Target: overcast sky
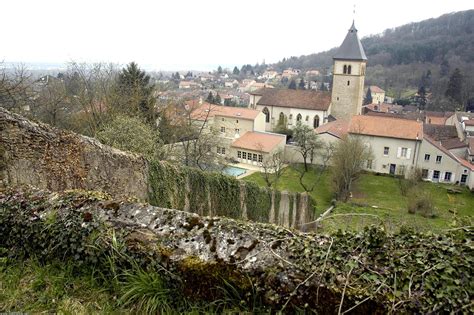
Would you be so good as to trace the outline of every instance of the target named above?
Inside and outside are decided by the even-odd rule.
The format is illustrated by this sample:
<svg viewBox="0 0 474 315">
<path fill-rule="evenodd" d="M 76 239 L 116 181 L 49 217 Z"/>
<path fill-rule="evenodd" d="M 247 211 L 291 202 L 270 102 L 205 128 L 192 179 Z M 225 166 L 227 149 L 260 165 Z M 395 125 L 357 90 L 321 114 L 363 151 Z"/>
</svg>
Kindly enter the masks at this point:
<svg viewBox="0 0 474 315">
<path fill-rule="evenodd" d="M 74 1 L 64 0 L 0 0 L 0 61 L 13 62 L 39 62 L 62 63 L 73 60 L 87 62 L 105 61 L 124 64 L 134 60 L 144 67 L 160 70 L 182 70 L 186 69 L 205 70 L 220 65 L 229 66 L 260 62 L 272 63 L 286 57 L 319 52 L 340 45 L 353 19 L 353 6 L 356 2 L 355 22 L 361 37 L 379 33 L 388 28 L 439 16 L 446 13 L 474 8 L 474 0 L 399 0 L 393 1 L 351 0 L 277 0 L 157 0 L 153 1 L 87 0 Z"/>
</svg>

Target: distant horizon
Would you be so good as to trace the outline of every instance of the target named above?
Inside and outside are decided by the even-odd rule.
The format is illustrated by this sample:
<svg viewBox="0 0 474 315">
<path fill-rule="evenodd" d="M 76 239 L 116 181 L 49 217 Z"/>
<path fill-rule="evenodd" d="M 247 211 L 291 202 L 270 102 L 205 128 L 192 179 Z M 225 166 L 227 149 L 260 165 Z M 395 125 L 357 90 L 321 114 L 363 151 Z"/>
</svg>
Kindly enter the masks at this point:
<svg viewBox="0 0 474 315">
<path fill-rule="evenodd" d="M 211 0 L 187 1 L 179 4 L 165 0 L 159 3 L 138 2 L 131 7 L 127 1 L 99 1 L 86 0 L 80 5 L 68 4 L 58 0 L 46 0 L 39 2 L 28 0 L 19 0 L 2 4 L 6 13 L 0 21 L 0 27 L 10 30 L 3 35 L 5 44 L 0 53 L 0 59 L 9 64 L 27 64 L 33 67 L 48 66 L 53 70 L 64 69 L 70 61 L 91 63 L 102 62 L 125 65 L 134 60 L 141 68 L 150 71 L 189 71 L 210 72 L 220 66 L 231 69 L 247 64 L 255 65 L 265 60 L 267 64 L 273 64 L 285 58 L 324 52 L 340 45 L 354 19 L 361 38 L 380 34 L 386 30 L 451 13 L 473 9 L 471 1 L 440 2 L 401 0 L 396 3 L 387 3 L 381 8 L 379 2 L 374 0 L 359 1 L 354 14 L 353 5 L 341 0 L 320 4 L 310 0 L 303 0 L 291 6 L 283 6 L 279 3 L 264 0 L 254 3 L 248 0 L 217 2 Z M 18 12 L 23 12 L 22 23 L 17 23 Z M 75 12 L 74 16 L 69 15 L 72 8 Z M 87 16 L 87 23 L 81 18 Z M 337 19 L 332 18 L 337 11 Z"/>
</svg>

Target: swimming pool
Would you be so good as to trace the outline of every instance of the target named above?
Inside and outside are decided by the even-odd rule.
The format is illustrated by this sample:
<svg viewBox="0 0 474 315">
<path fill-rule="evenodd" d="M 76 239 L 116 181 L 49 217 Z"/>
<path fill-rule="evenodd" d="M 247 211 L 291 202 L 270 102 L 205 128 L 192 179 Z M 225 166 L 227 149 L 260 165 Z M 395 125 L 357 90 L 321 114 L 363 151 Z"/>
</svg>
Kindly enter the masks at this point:
<svg viewBox="0 0 474 315">
<path fill-rule="evenodd" d="M 224 174 L 232 176 L 237 177 L 246 173 L 247 170 L 238 167 L 230 166 L 226 166 L 222 171 Z"/>
</svg>

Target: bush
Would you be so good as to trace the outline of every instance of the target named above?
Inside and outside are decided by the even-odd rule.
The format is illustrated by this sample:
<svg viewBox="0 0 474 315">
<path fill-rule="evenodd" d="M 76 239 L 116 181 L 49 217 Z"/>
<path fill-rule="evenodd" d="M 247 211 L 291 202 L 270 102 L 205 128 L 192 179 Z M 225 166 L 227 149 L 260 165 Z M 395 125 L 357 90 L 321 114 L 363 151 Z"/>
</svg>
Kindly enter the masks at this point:
<svg viewBox="0 0 474 315">
<path fill-rule="evenodd" d="M 105 144 L 112 146 L 121 150 L 124 150 L 144 155 L 145 157 L 152 158 L 158 153 L 159 143 L 158 132 L 154 130 L 148 125 L 136 117 L 127 117 L 129 116 L 118 115 L 107 124 L 97 133 L 96 138 Z"/>
<path fill-rule="evenodd" d="M 421 192 L 421 191 L 417 189 L 408 197 L 408 212 L 412 214 L 421 214 L 422 216 L 431 218 L 435 216 L 433 209 L 434 209 L 434 205 L 432 197 L 429 193 L 425 192 Z"/>
</svg>

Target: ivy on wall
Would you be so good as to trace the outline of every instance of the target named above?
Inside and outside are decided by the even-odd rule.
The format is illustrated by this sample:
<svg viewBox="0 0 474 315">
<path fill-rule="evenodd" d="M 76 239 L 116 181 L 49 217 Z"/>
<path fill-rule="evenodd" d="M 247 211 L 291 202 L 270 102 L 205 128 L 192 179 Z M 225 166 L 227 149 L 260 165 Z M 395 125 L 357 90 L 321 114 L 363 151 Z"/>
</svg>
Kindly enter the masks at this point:
<svg viewBox="0 0 474 315">
<path fill-rule="evenodd" d="M 203 215 L 227 216 L 233 218 L 242 218 L 243 212 L 241 205 L 242 197 L 247 210 L 247 218 L 254 221 L 263 222 L 269 222 L 272 203 L 272 190 L 259 186 L 254 183 L 244 183 L 232 177 L 218 173 L 203 172 L 197 169 L 176 166 L 163 161 L 151 161 L 149 169 L 149 199 L 151 204 L 157 206 L 182 210 L 185 209 L 186 200 L 188 201 L 189 211 Z M 293 211 L 300 212 L 304 209 L 294 209 L 293 199 L 297 197 L 297 207 L 299 207 L 299 194 L 289 194 L 288 209 L 280 209 L 281 192 L 275 191 L 274 207 L 276 223 L 283 224 L 285 222 L 278 222 L 280 211 L 286 212 L 289 218 L 289 225 L 293 224 Z M 244 184 L 244 192 L 241 196 L 241 184 Z M 309 208 L 305 212 L 312 212 Z"/>
</svg>

